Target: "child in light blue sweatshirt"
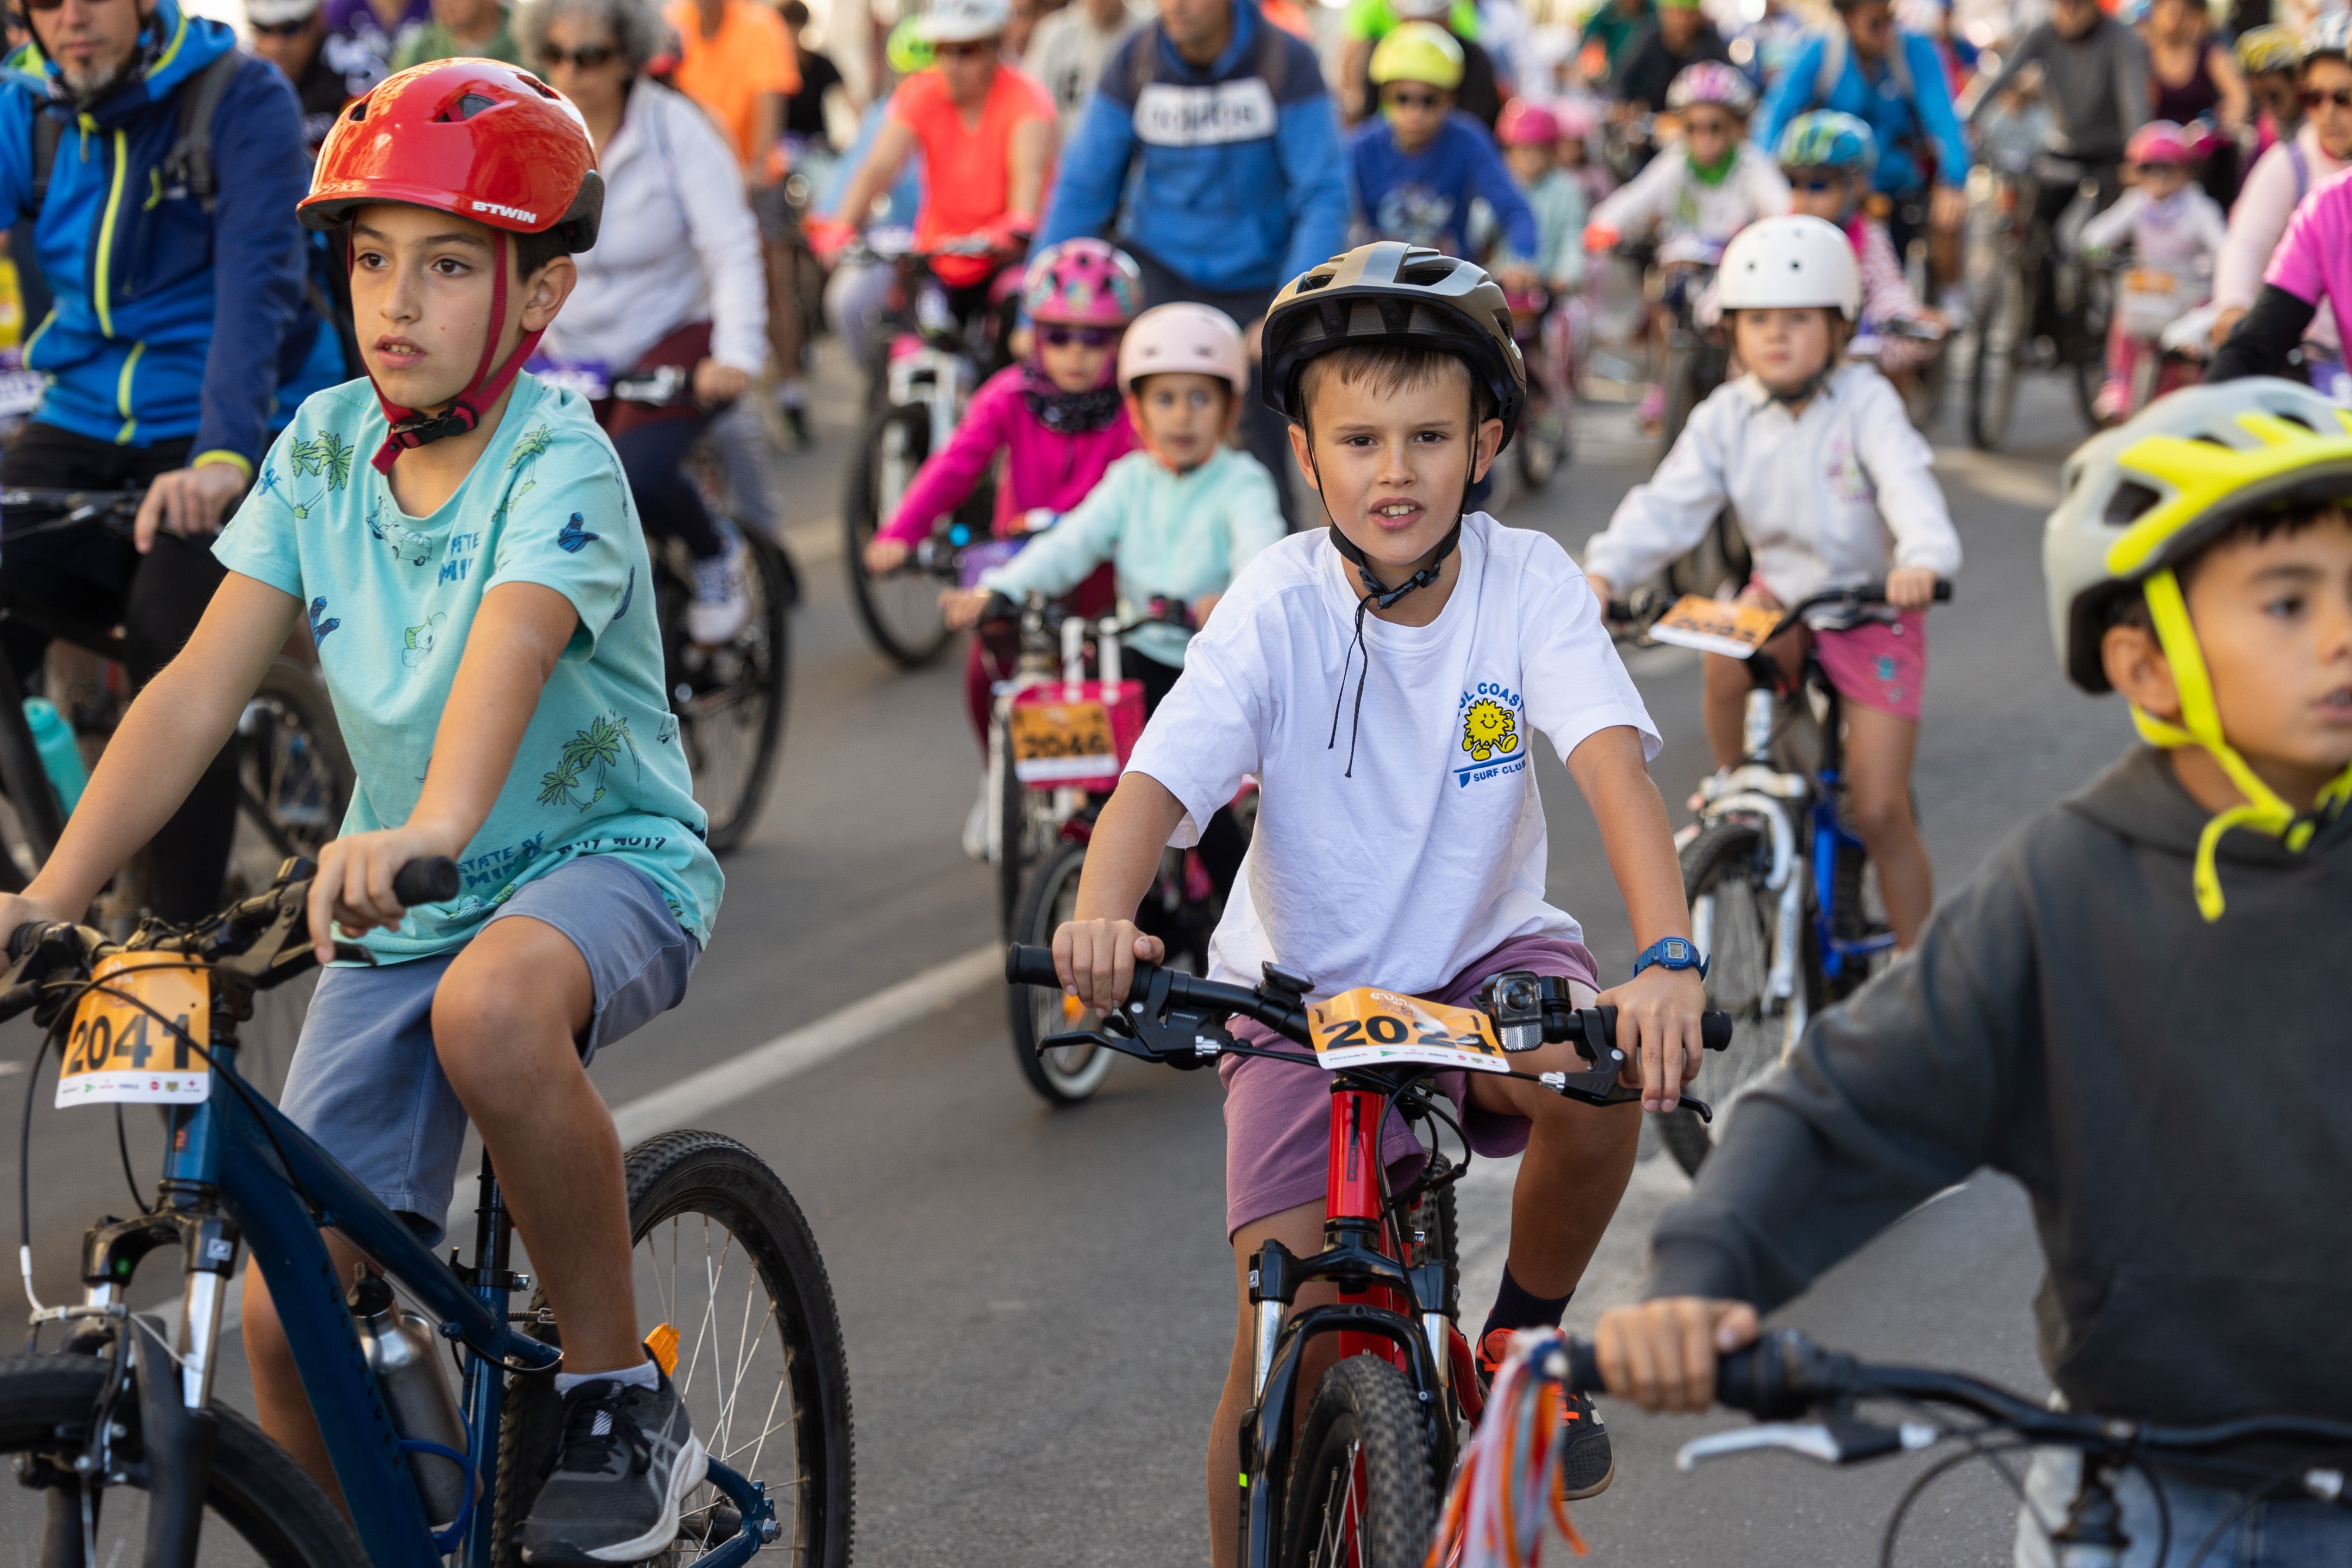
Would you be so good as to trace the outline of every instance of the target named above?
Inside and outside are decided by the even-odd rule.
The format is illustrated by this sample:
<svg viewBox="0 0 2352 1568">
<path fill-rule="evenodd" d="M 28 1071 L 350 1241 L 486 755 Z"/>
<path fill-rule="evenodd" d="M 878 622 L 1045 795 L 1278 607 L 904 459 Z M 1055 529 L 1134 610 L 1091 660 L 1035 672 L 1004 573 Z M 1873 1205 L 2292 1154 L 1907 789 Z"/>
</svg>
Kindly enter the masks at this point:
<svg viewBox="0 0 2352 1568">
<path fill-rule="evenodd" d="M 1055 597 L 1070 591 L 1106 560 L 1114 564 L 1119 618 L 1131 622 L 1151 614 L 1155 599 L 1184 607 L 1195 630 L 1244 566 L 1286 532 L 1274 481 L 1255 457 L 1228 445 L 1249 381 L 1242 334 L 1227 316 L 1205 305 L 1180 303 L 1159 307 L 1138 317 L 1122 341 L 1117 376 L 1143 449 L 1113 461 L 1094 490 L 1011 560 L 982 574 L 975 587 L 941 596 L 951 627 L 976 623 L 992 593 L 1018 601 L 1033 591 Z M 1147 713 L 1174 686 L 1192 630 L 1170 620 L 1152 619 L 1139 627 L 1125 642 L 1123 672 L 1143 685 Z"/>
</svg>

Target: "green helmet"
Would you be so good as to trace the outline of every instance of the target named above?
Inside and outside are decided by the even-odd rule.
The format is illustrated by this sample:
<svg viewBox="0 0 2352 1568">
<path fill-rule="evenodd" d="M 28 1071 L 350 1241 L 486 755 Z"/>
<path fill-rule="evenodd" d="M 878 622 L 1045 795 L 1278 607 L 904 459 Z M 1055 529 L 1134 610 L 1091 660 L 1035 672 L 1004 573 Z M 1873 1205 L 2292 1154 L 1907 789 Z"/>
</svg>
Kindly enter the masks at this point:
<svg viewBox="0 0 2352 1568">
<path fill-rule="evenodd" d="M 886 59 L 890 70 L 902 77 L 913 75 L 931 66 L 934 58 L 933 46 L 925 33 L 922 16 L 917 15 L 904 18 L 891 30 L 886 44 Z"/>
</svg>

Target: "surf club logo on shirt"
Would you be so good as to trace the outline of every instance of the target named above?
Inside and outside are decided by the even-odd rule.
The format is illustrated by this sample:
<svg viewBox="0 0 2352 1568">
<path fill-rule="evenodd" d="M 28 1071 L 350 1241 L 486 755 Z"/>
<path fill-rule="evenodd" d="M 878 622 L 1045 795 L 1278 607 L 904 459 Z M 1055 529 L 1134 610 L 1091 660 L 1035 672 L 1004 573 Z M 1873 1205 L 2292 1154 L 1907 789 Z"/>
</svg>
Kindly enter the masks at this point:
<svg viewBox="0 0 2352 1568">
<path fill-rule="evenodd" d="M 1453 769 L 1458 787 L 1466 788 L 1473 782 L 1518 773 L 1528 766 L 1520 728 L 1521 696 L 1500 683 L 1482 682 L 1462 695 L 1458 707 L 1461 725 L 1458 757 Z"/>
<path fill-rule="evenodd" d="M 1203 146 L 1268 139 L 1276 134 L 1279 114 L 1271 90 L 1264 78 L 1253 77 L 1203 87 L 1154 82 L 1145 87 L 1138 95 L 1131 122 L 1138 139 L 1146 144 L 1171 147 Z"/>
</svg>

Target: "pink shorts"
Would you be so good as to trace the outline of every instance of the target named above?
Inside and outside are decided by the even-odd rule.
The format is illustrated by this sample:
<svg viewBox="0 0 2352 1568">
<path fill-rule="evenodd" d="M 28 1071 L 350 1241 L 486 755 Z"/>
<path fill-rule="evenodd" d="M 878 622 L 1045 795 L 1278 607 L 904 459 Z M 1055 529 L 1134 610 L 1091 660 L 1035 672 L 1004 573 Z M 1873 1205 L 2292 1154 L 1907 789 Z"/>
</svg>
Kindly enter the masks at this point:
<svg viewBox="0 0 2352 1568">
<path fill-rule="evenodd" d="M 1827 630 L 1815 632 L 1816 649 L 1825 674 L 1842 696 L 1916 724 L 1921 716 L 1921 698 L 1927 664 L 1924 612 L 1906 611 L 1894 622 L 1869 621 L 1845 630 Z"/>
<path fill-rule="evenodd" d="M 1228 1236 L 1253 1221 L 1325 1197 L 1327 1190 L 1329 1143 L 1330 1074 L 1318 1066 L 1232 1056 L 1218 1064 L 1226 1089 Z M 1472 1006 L 1487 977 L 1511 969 L 1531 969 L 1598 988 L 1593 958 L 1583 945 L 1551 934 L 1508 938 L 1425 998 L 1448 1006 Z M 1462 1123 L 1475 1154 L 1493 1157 L 1513 1155 L 1525 1148 L 1529 1132 L 1527 1119 L 1464 1108 Z M 1391 1113 L 1382 1133 L 1382 1149 L 1394 1180 L 1410 1179 L 1424 1151 L 1400 1116 Z M 1277 1050 L 1300 1049 L 1252 1020 L 1234 1019 L 1229 1030 L 1245 1044 Z M 1440 1074 L 1438 1086 L 1459 1108 L 1465 1100 L 1466 1073 Z"/>
</svg>

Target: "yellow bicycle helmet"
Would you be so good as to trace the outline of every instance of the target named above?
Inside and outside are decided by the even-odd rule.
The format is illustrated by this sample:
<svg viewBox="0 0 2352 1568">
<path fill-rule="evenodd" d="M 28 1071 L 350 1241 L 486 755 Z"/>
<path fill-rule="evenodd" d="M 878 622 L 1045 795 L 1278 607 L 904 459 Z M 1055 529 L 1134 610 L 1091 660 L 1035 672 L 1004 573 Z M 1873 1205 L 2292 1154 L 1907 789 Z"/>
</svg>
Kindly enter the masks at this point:
<svg viewBox="0 0 2352 1568">
<path fill-rule="evenodd" d="M 2200 837 L 2193 873 L 2199 910 L 2210 922 L 2224 910 L 2214 856 L 2220 838 L 2233 826 L 2264 833 L 2300 852 L 2325 814 L 2352 798 L 2352 767 L 2329 782 L 2310 813 L 2298 814 L 2256 774 L 2223 735 L 2210 681 L 2175 570 L 2237 519 L 2262 507 L 2352 497 L 2352 415 L 2306 386 L 2281 379 L 2259 378 L 2187 389 L 2158 400 L 2129 422 L 2088 442 L 2068 459 L 2062 475 L 2062 500 L 2046 523 L 2043 555 L 2053 633 L 2069 679 L 2095 695 L 2111 690 L 2100 659 L 2103 633 L 2120 601 L 2143 596 L 2181 699 L 2177 725 L 2134 707 L 2134 722 L 2142 738 L 2158 747 L 2200 746 L 2214 757 L 2245 800 L 2214 816 Z"/>
<path fill-rule="evenodd" d="M 1421 83 L 1449 92 L 1458 89 L 1465 73 L 1465 55 L 1459 41 L 1444 27 L 1425 20 L 1402 23 L 1382 37 L 1372 52 L 1370 68 L 1370 80 L 1381 87 L 1395 82 Z"/>
<path fill-rule="evenodd" d="M 2301 41 L 2290 28 L 2275 25 L 2265 25 L 2246 30 L 2236 41 L 2235 53 L 2242 70 L 2250 76 L 2274 72 L 2294 73 L 2302 61 Z"/>
</svg>

